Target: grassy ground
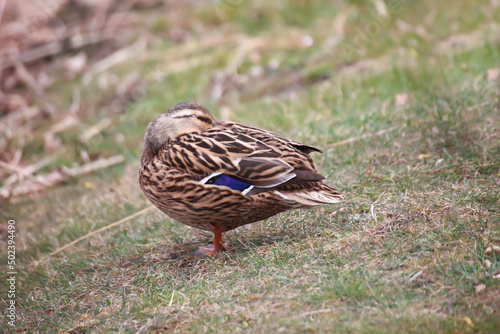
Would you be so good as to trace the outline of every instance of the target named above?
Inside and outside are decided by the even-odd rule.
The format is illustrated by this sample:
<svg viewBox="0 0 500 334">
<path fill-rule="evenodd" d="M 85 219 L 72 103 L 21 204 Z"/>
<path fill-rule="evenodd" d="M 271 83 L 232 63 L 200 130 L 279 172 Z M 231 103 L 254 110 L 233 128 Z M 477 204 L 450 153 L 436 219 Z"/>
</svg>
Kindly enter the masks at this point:
<svg viewBox="0 0 500 334">
<path fill-rule="evenodd" d="M 70 105 L 74 87 L 81 87 L 83 115 L 77 128 L 57 135 L 65 150 L 45 171 L 80 160 L 81 150 L 92 156 L 122 154 L 127 158 L 124 164 L 74 179 L 32 198 L 21 198 L 3 203 L 2 220 L 17 219 L 18 293 L 18 320 L 14 331 L 87 333 L 94 332 L 351 332 L 362 333 L 411 332 L 460 333 L 464 332 L 495 333 L 500 329 L 500 254 L 486 253 L 488 247 L 500 244 L 500 82 L 494 71 L 500 67 L 500 7 L 496 1 L 387 1 L 385 13 L 380 1 L 292 1 L 290 5 L 279 1 L 224 1 L 174 8 L 166 20 L 162 11 L 141 13 L 146 30 L 162 42 L 152 43 L 144 53 L 103 73 L 54 85 L 46 97 L 63 105 Z M 178 224 L 156 210 L 88 239 L 34 267 L 29 264 L 85 234 L 137 212 L 149 205 L 140 191 L 136 178 L 143 133 L 149 121 L 168 107 L 183 100 L 195 100 L 208 106 L 215 116 L 262 127 L 325 150 L 313 157 L 329 183 L 345 193 L 346 202 L 309 211 L 292 211 L 225 234 L 230 251 L 215 258 L 192 258 L 192 250 L 211 241 L 211 235 Z M 77 137 L 106 116 L 113 123 L 84 144 Z M 167 34 L 174 24 L 181 25 L 191 34 L 183 42 L 169 42 Z M 132 71 L 142 79 L 118 98 L 117 87 Z M 38 160 L 43 149 L 34 142 L 25 149 L 27 163 Z M 41 138 L 49 123 L 42 120 L 33 135 Z M 338 145 L 340 141 L 369 134 L 373 136 Z M 98 85 L 111 77 L 120 78 L 103 87 Z"/>
</svg>

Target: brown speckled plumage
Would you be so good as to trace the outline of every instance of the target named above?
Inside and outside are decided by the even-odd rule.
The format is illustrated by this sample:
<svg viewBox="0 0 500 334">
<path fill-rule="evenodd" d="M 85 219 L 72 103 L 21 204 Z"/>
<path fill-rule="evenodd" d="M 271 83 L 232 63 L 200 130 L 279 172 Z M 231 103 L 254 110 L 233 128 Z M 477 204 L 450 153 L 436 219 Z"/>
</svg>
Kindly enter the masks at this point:
<svg viewBox="0 0 500 334">
<path fill-rule="evenodd" d="M 318 149 L 286 139 L 264 130 L 231 122 L 216 121 L 204 107 L 194 102 L 188 102 L 175 105 L 152 122 L 147 128 L 139 173 L 139 181 L 141 188 L 149 200 L 163 212 L 175 220 L 193 227 L 209 231 L 215 231 L 216 235 L 243 225 L 261 220 L 292 208 L 312 207 L 316 205 L 339 202 L 343 199 L 337 191 L 321 182 L 324 178 L 318 172 L 309 154 Z M 249 186 L 245 191 L 237 190 L 221 185 L 207 184 L 220 173 Z M 214 252 L 222 250 L 222 245 L 217 240 Z"/>
</svg>

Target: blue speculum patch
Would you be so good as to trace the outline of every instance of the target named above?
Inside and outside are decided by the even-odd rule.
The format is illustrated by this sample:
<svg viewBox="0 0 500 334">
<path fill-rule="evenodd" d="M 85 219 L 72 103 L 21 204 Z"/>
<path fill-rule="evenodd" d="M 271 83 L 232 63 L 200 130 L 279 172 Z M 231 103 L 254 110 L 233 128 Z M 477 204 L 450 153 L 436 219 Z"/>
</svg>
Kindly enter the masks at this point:
<svg viewBox="0 0 500 334">
<path fill-rule="evenodd" d="M 225 186 L 238 191 L 242 191 L 248 188 L 250 185 L 247 184 L 241 181 L 235 179 L 226 175 L 217 175 L 209 179 L 206 183 L 207 184 L 211 184 L 221 186 Z"/>
</svg>

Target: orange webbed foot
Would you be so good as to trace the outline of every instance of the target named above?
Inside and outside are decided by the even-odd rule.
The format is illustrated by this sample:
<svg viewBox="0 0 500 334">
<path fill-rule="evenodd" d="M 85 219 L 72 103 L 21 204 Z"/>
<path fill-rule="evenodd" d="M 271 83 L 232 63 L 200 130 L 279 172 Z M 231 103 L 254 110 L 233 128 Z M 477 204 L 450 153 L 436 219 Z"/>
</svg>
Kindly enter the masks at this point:
<svg viewBox="0 0 500 334">
<path fill-rule="evenodd" d="M 222 229 L 220 225 L 214 225 L 214 240 L 213 245 L 199 247 L 198 251 L 206 255 L 215 255 L 219 253 L 219 252 L 226 251 L 227 243 L 225 246 L 222 242 Z"/>
<path fill-rule="evenodd" d="M 214 247 L 214 245 L 212 244 L 205 246 L 201 246 L 198 248 L 198 252 L 204 255 L 209 256 L 217 255 L 219 253 L 223 251 L 226 251 L 226 247 L 228 247 L 228 245 L 226 242 L 223 246 L 223 244 L 219 244 L 219 247 Z"/>
</svg>

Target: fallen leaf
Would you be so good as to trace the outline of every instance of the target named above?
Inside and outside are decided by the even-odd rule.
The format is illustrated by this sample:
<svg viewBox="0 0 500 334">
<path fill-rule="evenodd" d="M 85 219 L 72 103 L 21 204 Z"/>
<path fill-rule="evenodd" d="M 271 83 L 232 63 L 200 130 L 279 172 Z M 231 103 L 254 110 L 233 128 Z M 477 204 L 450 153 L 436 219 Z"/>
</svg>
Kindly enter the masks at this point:
<svg viewBox="0 0 500 334">
<path fill-rule="evenodd" d="M 308 35 L 302 37 L 301 42 L 302 46 L 307 48 L 313 45 L 314 41 L 312 37 Z"/>
<path fill-rule="evenodd" d="M 376 11 L 378 15 L 384 18 L 388 16 L 389 15 L 387 7 L 384 1 L 382 0 L 373 0 L 374 6 L 375 4 Z"/>
<path fill-rule="evenodd" d="M 490 268 L 492 263 L 490 262 L 492 261 L 486 260 L 484 261 L 484 265 L 486 268 Z"/>
<path fill-rule="evenodd" d="M 337 44 L 344 38 L 345 34 L 345 24 L 353 8 L 352 6 L 347 6 L 344 10 L 340 11 L 337 15 L 333 20 L 332 25 L 332 29 L 334 37 L 335 44 Z"/>
<path fill-rule="evenodd" d="M 485 254 L 488 255 L 492 254 L 493 252 L 498 255 L 500 255 L 500 247 L 495 245 L 496 246 L 489 247 L 485 250 Z"/>
<path fill-rule="evenodd" d="M 500 68 L 492 68 L 487 70 L 487 77 L 488 81 L 497 81 L 500 75 Z"/>
<path fill-rule="evenodd" d="M 474 327 L 474 325 L 470 318 L 466 316 L 466 317 L 463 318 L 464 321 L 468 326 L 473 327 Z"/>
<path fill-rule="evenodd" d="M 413 48 L 409 49 L 409 51 L 410 55 L 416 59 L 420 58 L 419 57 L 419 54 L 417 50 Z"/>
<path fill-rule="evenodd" d="M 487 287 L 483 284 L 478 284 L 480 285 L 477 285 L 474 287 L 476 294 L 479 294 L 483 292 L 486 288 Z"/>
<path fill-rule="evenodd" d="M 87 57 L 85 53 L 81 52 L 76 55 L 75 56 L 66 58 L 64 65 L 70 74 L 73 75 L 82 71 L 85 67 L 87 63 Z"/>
<path fill-rule="evenodd" d="M 404 93 L 400 93 L 402 94 L 396 94 L 395 97 L 395 104 L 398 106 L 405 106 L 407 102 L 408 96 L 408 94 Z"/>
<path fill-rule="evenodd" d="M 419 154 L 418 159 L 423 160 L 431 158 L 433 156 L 430 154 Z"/>
</svg>

